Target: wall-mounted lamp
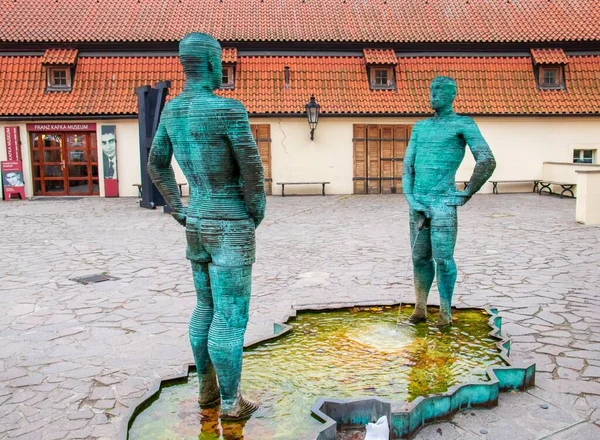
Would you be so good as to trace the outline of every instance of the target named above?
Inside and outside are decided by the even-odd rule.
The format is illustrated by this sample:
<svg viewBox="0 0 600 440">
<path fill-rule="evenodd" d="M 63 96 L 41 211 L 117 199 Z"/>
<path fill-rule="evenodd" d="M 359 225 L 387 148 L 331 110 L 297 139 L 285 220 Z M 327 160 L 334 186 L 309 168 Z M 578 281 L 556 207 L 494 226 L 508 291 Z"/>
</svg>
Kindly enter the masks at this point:
<svg viewBox="0 0 600 440">
<path fill-rule="evenodd" d="M 314 140 L 314 132 L 317 126 L 319 117 L 320 110 L 321 106 L 316 102 L 314 94 L 312 95 L 309 102 L 307 103 L 305 107 L 309 125 L 311 132 L 310 131 L 311 136 L 311 140 Z"/>
</svg>

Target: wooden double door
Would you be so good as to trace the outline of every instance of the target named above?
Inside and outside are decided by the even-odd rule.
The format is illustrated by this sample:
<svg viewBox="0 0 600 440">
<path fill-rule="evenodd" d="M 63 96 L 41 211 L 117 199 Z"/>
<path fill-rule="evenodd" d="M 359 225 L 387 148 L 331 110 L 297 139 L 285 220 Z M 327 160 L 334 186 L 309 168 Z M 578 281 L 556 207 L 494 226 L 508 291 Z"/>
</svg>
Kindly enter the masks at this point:
<svg viewBox="0 0 600 440">
<path fill-rule="evenodd" d="M 389 194 L 402 192 L 402 174 L 404 157 L 410 136 L 412 125 L 377 125 L 355 124 L 353 128 L 354 194 Z"/>
<path fill-rule="evenodd" d="M 270 124 L 251 124 L 251 130 L 257 144 L 262 163 L 263 165 L 265 181 L 265 190 L 267 195 L 272 195 L 272 176 L 271 153 L 271 143 Z"/>
<path fill-rule="evenodd" d="M 34 195 L 55 196 L 78 195 L 99 195 L 98 158 L 96 132 L 51 132 L 47 133 L 33 132 L 30 136 Z"/>
</svg>

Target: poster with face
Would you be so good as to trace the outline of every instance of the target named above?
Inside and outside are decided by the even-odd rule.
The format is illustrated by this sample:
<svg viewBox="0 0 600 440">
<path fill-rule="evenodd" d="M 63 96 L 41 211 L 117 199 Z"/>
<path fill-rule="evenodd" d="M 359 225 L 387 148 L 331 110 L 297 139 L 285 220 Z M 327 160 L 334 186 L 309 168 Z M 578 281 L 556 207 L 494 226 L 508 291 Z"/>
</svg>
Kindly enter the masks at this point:
<svg viewBox="0 0 600 440">
<path fill-rule="evenodd" d="M 0 167 L 2 179 L 3 193 L 5 200 L 10 200 L 13 198 L 25 199 L 25 192 L 22 162 L 20 161 L 4 161 L 0 163 Z"/>
<path fill-rule="evenodd" d="M 101 141 L 103 161 L 104 179 L 117 179 L 117 165 L 116 142 L 116 126 L 112 125 L 103 125 L 101 128 Z"/>
<path fill-rule="evenodd" d="M 6 188 L 13 187 L 23 187 L 24 185 L 22 171 L 8 171 L 4 173 L 4 185 Z"/>
</svg>

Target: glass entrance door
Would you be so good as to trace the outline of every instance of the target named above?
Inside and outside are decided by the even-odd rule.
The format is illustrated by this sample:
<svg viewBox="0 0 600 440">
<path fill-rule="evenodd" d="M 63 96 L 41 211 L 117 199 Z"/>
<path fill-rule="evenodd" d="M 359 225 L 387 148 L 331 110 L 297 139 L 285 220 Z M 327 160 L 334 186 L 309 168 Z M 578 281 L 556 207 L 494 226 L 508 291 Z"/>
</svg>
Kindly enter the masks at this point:
<svg viewBox="0 0 600 440">
<path fill-rule="evenodd" d="M 81 133 L 31 133 L 32 162 L 34 186 L 34 195 L 53 195 L 57 196 L 72 195 L 99 195 L 98 172 L 98 164 L 95 132 L 85 132 Z"/>
<path fill-rule="evenodd" d="M 63 140 L 61 134 L 53 133 L 44 134 L 40 133 L 33 133 L 31 143 L 34 186 L 34 195 L 67 195 L 65 180 L 66 175 L 63 151 Z"/>
<path fill-rule="evenodd" d="M 98 174 L 98 163 L 95 133 L 91 134 L 87 133 L 65 133 L 68 194 L 71 195 L 95 195 L 99 194 Z"/>
</svg>

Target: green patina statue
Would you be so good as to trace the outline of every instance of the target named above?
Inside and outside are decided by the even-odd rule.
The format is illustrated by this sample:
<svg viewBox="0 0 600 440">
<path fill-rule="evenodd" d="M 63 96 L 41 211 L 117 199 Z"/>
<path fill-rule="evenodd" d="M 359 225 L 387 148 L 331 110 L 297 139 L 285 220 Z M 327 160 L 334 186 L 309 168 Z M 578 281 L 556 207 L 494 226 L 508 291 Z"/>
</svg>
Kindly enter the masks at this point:
<svg viewBox="0 0 600 440">
<path fill-rule="evenodd" d="M 452 323 L 451 305 L 457 274 L 457 267 L 453 256 L 457 234 L 457 206 L 462 206 L 477 192 L 493 173 L 496 165 L 493 154 L 474 121 L 469 117 L 457 115 L 452 106 L 457 90 L 456 82 L 450 77 L 437 77 L 431 83 L 430 100 L 435 116 L 415 124 L 404 160 L 403 187 L 410 209 L 410 229 L 416 300 L 415 310 L 410 318 L 411 322 L 420 322 L 427 318 L 427 299 L 437 270 L 437 282 L 440 298 L 440 312 L 437 324 L 441 327 Z M 456 190 L 455 175 L 464 157 L 467 143 L 476 161 L 475 169 L 466 189 L 462 191 Z"/>
<path fill-rule="evenodd" d="M 153 181 L 173 211 L 174 218 L 186 228 L 187 247 L 186 256 L 191 262 L 198 303 L 190 319 L 189 336 L 200 382 L 199 401 L 202 408 L 220 405 L 221 419 L 239 419 L 247 417 L 257 409 L 256 405 L 242 398 L 240 388 L 244 335 L 248 321 L 251 290 L 251 269 L 255 259 L 255 230 L 264 218 L 266 201 L 263 170 L 257 147 L 251 132 L 246 109 L 239 101 L 216 96 L 213 91 L 220 87 L 222 78 L 221 46 L 214 38 L 205 34 L 191 33 L 180 42 L 179 53 L 186 79 L 182 93 L 166 104 L 150 151 L 148 171 Z M 187 209 L 182 205 L 171 164 L 173 153 L 190 186 L 190 201 Z"/>
</svg>

